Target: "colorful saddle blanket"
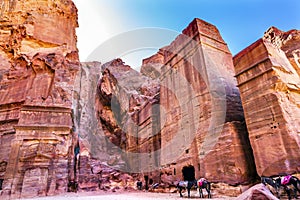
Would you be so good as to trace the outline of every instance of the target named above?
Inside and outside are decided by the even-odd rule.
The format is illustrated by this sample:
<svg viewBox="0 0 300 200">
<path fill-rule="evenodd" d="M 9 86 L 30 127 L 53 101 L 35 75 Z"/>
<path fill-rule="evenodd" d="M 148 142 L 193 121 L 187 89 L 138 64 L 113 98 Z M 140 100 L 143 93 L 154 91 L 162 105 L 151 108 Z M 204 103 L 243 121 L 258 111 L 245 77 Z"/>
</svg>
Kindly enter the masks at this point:
<svg viewBox="0 0 300 200">
<path fill-rule="evenodd" d="M 207 179 L 203 178 L 200 178 L 198 181 L 198 187 L 200 187 L 204 184 L 202 183 Z"/>
<path fill-rule="evenodd" d="M 188 187 L 188 181 L 181 181 L 177 184 L 181 187 Z"/>
<path fill-rule="evenodd" d="M 288 175 L 281 178 L 281 184 L 284 185 L 288 184 L 292 176 L 290 175 Z"/>
</svg>

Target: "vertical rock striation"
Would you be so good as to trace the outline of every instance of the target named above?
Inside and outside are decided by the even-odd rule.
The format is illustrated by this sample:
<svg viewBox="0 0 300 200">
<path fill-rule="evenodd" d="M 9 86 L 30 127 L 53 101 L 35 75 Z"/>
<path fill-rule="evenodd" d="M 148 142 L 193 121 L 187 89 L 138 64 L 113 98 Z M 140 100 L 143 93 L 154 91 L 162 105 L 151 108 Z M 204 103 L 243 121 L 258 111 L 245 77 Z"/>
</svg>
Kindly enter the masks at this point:
<svg viewBox="0 0 300 200">
<path fill-rule="evenodd" d="M 273 27 L 271 27 L 265 34 L 263 38 L 257 41 L 242 51 L 234 57 L 234 61 L 235 69 L 244 109 L 247 126 L 249 133 L 250 140 L 254 153 L 257 171 L 259 175 L 268 176 L 282 174 L 299 172 L 299 167 L 300 153 L 299 149 L 300 145 L 299 129 L 300 121 L 300 97 L 299 56 L 299 42 L 300 36 L 299 31 L 294 30 L 287 32 L 283 32 Z"/>
<path fill-rule="evenodd" d="M 181 170 L 184 165 L 191 164 L 196 167 L 196 177 L 204 176 L 212 181 L 233 184 L 245 183 L 255 176 L 255 166 L 246 128 L 244 122 L 243 111 L 235 78 L 231 54 L 216 27 L 199 19 L 195 19 L 170 45 L 161 49 L 158 54 L 144 60 L 143 73 L 153 76 L 147 69 L 153 63 L 152 69 L 162 65 L 161 70 L 151 70 L 160 73 L 161 139 L 161 163 L 164 167 L 164 175 L 172 175 L 174 180 L 181 178 Z"/>
<path fill-rule="evenodd" d="M 0 15 L 0 147 L 0 198 L 21 198 L 50 195 L 68 191 L 78 183 L 79 191 L 104 190 L 116 191 L 121 188 L 134 188 L 136 179 L 143 177 L 146 185 L 160 182 L 161 186 L 173 185 L 182 177 L 181 168 L 191 163 L 195 168 L 196 178 L 205 177 L 213 182 L 223 182 L 233 185 L 249 183 L 257 174 L 265 176 L 299 172 L 300 166 L 299 139 L 300 97 L 300 35 L 298 30 L 283 32 L 273 27 L 268 30 L 262 38 L 234 57 L 235 70 L 243 105 L 243 109 L 234 73 L 231 53 L 216 27 L 199 19 L 194 19 L 184 31 L 168 46 L 161 48 L 158 53 L 144 60 L 140 73 L 132 69 L 119 58 L 102 65 L 98 62 L 80 63 L 76 46 L 77 9 L 71 0 L 33 0 L 21 1 L 2 1 Z"/>
<path fill-rule="evenodd" d="M 2 188 L 4 197 L 10 195 L 11 198 L 30 197 L 65 192 L 70 178 L 75 177 L 72 173 L 73 159 L 73 140 L 71 111 L 74 81 L 78 69 L 79 63 L 76 41 L 75 29 L 77 25 L 77 9 L 71 0 L 61 1 L 35 1 L 31 0 L 25 1 L 14 1 L 3 1 L 0 20 L 0 141 L 2 149 L 0 156 L 0 179 L 3 183 Z"/>
<path fill-rule="evenodd" d="M 109 91 L 113 92 L 118 97 L 118 91 L 108 89 L 105 87 L 116 84 L 112 80 L 120 78 L 128 72 L 128 67 L 122 68 L 123 64 L 122 60 L 117 60 L 104 65 L 98 62 L 86 62 L 81 64 L 75 80 L 73 100 L 73 106 L 72 104 L 73 114 L 74 132 L 79 135 L 76 139 L 76 147 L 80 149 L 74 163 L 74 179 L 78 186 L 78 191 L 94 191 L 98 190 L 113 191 L 126 189 L 131 190 L 135 187 L 135 182 L 137 175 L 133 176 L 129 175 L 127 167 L 130 163 L 123 154 L 120 147 L 120 140 L 120 128 L 121 122 L 114 118 L 114 114 L 118 114 L 120 110 L 110 110 L 110 95 Z M 118 65 L 120 68 L 120 73 L 115 77 L 116 73 L 109 73 L 108 68 L 112 71 L 117 70 Z M 110 64 L 114 66 L 109 67 Z M 128 78 L 133 78 L 129 76 Z"/>
<path fill-rule="evenodd" d="M 117 59 L 103 66 L 103 75 L 99 84 L 98 94 L 102 107 L 99 107 L 99 115 L 104 133 L 112 145 L 111 150 L 113 156 L 121 155 L 126 164 L 125 170 L 148 172 L 163 167 L 158 179 L 161 178 L 162 183 L 173 184 L 176 180 L 181 179 L 181 170 L 184 165 L 191 164 L 196 167 L 196 177 L 204 176 L 215 182 L 223 182 L 234 185 L 251 181 L 256 175 L 254 160 L 245 124 L 239 93 L 234 76 L 234 71 L 231 54 L 215 26 L 196 18 L 170 45 L 161 49 L 158 53 L 143 61 L 141 73 L 151 78 L 146 78 L 125 65 L 121 60 Z M 145 173 L 145 180 L 148 180 L 150 173 Z"/>
</svg>

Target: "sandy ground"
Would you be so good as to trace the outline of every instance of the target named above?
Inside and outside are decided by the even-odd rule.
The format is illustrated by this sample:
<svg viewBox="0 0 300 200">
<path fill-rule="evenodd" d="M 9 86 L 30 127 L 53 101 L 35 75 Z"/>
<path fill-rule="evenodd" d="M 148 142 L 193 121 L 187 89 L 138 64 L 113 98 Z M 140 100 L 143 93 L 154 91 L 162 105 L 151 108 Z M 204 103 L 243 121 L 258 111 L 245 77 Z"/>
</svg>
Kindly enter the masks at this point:
<svg viewBox="0 0 300 200">
<path fill-rule="evenodd" d="M 180 198 L 178 193 L 172 194 L 166 193 L 162 193 L 140 192 L 133 192 L 111 193 L 105 193 L 101 192 L 103 193 L 70 193 L 64 194 L 57 196 L 42 197 L 36 198 L 31 198 L 34 200 L 88 200 L 179 200 L 188 199 L 186 193 L 183 193 L 184 197 Z M 189 199 L 200 199 L 198 195 L 198 193 L 192 191 L 191 194 L 191 198 Z M 211 199 L 226 200 L 232 200 L 236 198 L 230 197 L 225 197 L 223 198 L 213 198 Z M 27 199 L 22 199 L 25 200 L 29 200 Z"/>
</svg>

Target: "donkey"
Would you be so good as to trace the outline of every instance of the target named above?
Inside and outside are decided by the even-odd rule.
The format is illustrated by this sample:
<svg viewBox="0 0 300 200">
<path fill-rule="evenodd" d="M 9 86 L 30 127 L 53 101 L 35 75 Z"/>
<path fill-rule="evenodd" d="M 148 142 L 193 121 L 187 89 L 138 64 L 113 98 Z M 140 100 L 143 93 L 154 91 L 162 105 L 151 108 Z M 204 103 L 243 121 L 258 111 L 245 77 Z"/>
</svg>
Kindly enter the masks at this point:
<svg viewBox="0 0 300 200">
<path fill-rule="evenodd" d="M 195 170 L 194 166 L 189 164 L 189 165 L 184 166 L 182 169 L 182 173 L 184 181 L 180 181 L 177 185 L 178 190 L 179 188 L 180 197 L 183 197 L 182 193 L 182 189 L 186 188 L 188 192 L 188 199 L 190 196 L 190 191 L 192 187 L 197 187 L 197 180 L 195 178 Z"/>
<path fill-rule="evenodd" d="M 179 181 L 178 185 L 177 183 L 177 188 L 179 189 L 180 197 L 183 197 L 182 192 L 183 189 L 187 189 L 188 193 L 188 198 L 190 198 L 190 191 L 193 187 L 197 188 L 197 181 L 195 180 L 193 181 Z"/>
<path fill-rule="evenodd" d="M 276 194 L 277 198 L 280 198 L 279 191 L 280 186 L 280 182 L 276 181 L 278 180 L 271 177 L 266 177 L 262 176 L 261 179 L 261 183 L 265 185 L 265 186 L 268 185 L 272 187 L 275 191 L 275 196 Z"/>
<path fill-rule="evenodd" d="M 204 198 L 203 192 L 202 189 L 205 189 L 208 195 L 208 198 L 211 198 L 211 184 L 208 180 L 204 178 L 200 178 L 197 182 L 197 185 L 199 189 L 199 194 L 200 198 Z"/>
<path fill-rule="evenodd" d="M 293 190 L 294 197 L 297 199 L 297 192 L 299 192 L 300 194 L 300 181 L 297 177 L 289 175 L 286 176 L 277 178 L 275 181 L 277 182 L 277 184 L 283 187 L 288 196 L 288 199 L 291 200 L 292 196 L 291 194 L 291 190 Z"/>
</svg>

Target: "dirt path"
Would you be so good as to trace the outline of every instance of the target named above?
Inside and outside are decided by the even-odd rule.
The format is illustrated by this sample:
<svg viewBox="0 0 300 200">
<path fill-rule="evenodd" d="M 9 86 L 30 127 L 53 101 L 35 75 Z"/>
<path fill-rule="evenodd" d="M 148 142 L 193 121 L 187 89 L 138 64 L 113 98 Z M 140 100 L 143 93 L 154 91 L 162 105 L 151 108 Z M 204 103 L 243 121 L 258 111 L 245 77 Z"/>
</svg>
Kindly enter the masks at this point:
<svg viewBox="0 0 300 200">
<path fill-rule="evenodd" d="M 179 197 L 179 194 L 158 193 L 142 192 L 127 192 L 125 193 L 76 193 L 69 193 L 57 196 L 44 197 L 36 198 L 32 198 L 35 200 L 87 200 L 179 200 L 188 199 L 186 195 L 182 198 Z M 225 197 L 223 198 L 214 198 L 211 200 L 215 199 L 224 200 L 232 200 L 236 198 L 230 197 Z M 191 193 L 192 198 L 190 199 L 200 199 L 196 193 Z M 22 199 L 25 200 L 29 200 L 27 199 Z"/>
</svg>

